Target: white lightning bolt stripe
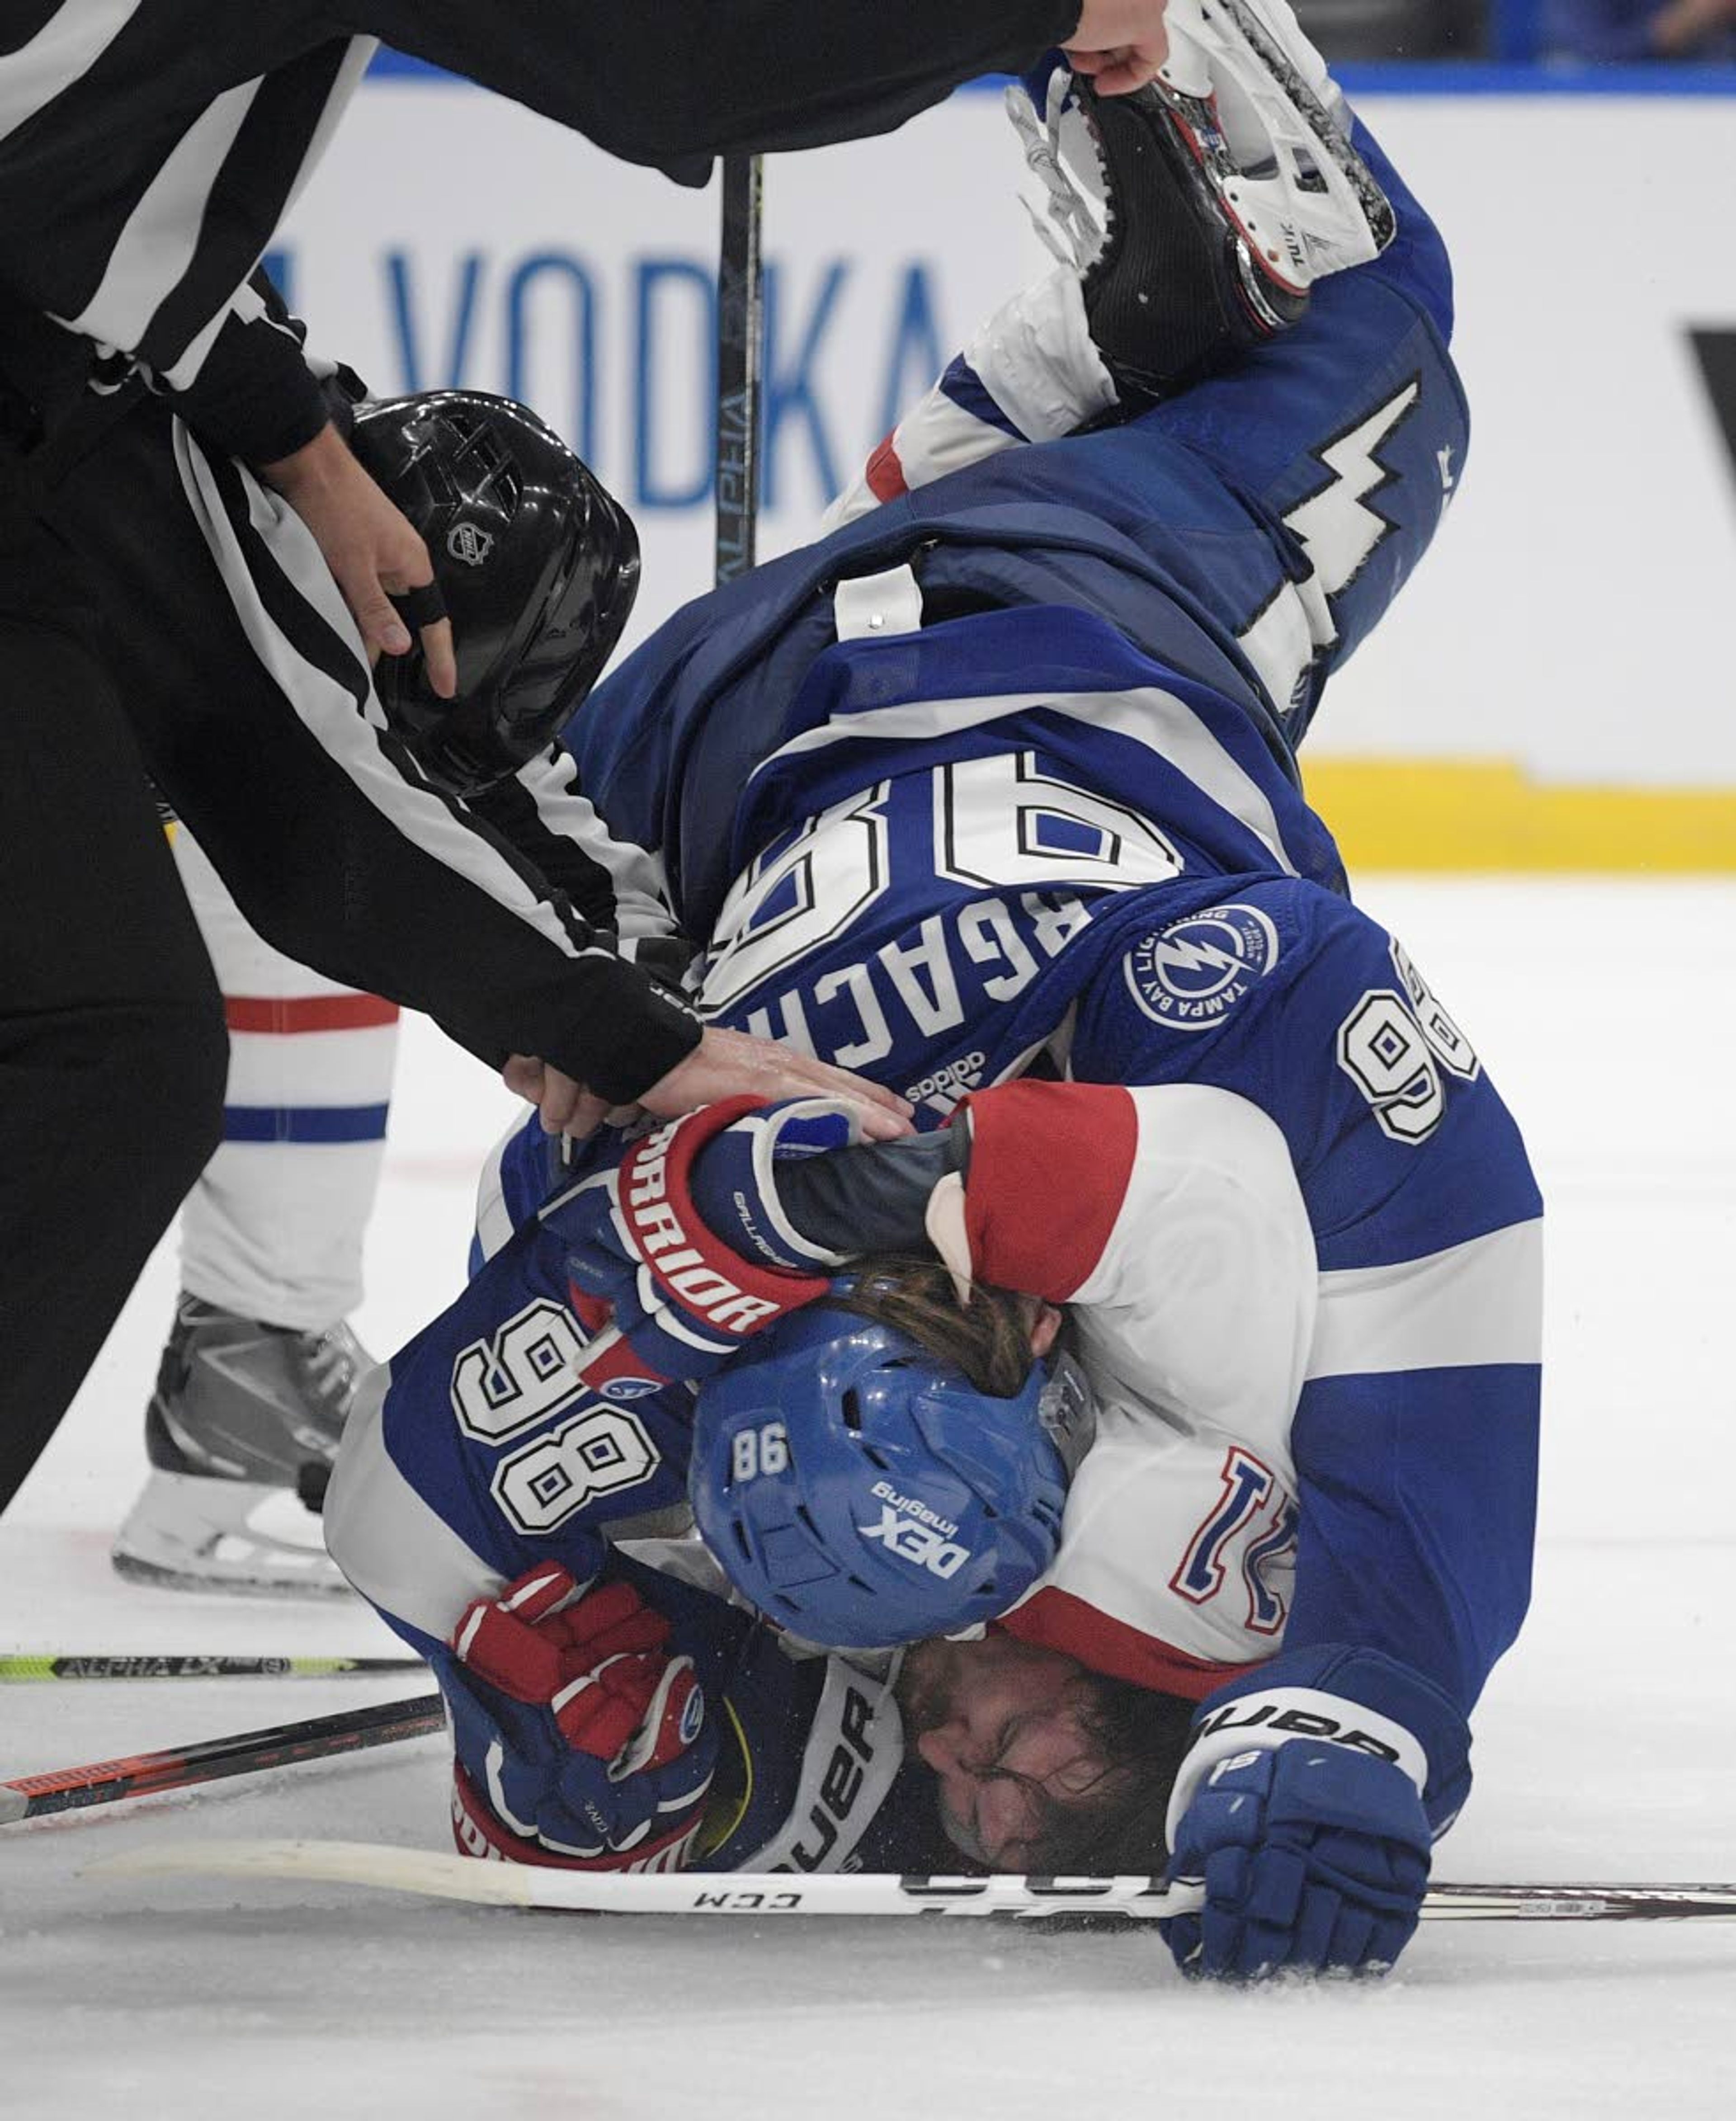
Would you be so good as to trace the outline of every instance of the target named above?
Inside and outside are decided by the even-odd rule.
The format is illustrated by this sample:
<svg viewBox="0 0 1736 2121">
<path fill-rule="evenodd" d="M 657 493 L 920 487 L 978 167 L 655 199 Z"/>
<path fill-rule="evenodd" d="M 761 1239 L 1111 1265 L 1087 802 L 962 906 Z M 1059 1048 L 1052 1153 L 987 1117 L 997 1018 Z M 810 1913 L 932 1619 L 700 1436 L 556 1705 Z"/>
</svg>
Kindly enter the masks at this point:
<svg viewBox="0 0 1736 2121">
<path fill-rule="evenodd" d="M 1376 453 L 1416 403 L 1422 389 L 1420 378 L 1415 378 L 1356 428 L 1316 454 L 1332 476 L 1329 483 L 1287 513 L 1284 520 L 1302 541 L 1314 565 L 1315 585 L 1328 597 L 1338 594 L 1351 583 L 1393 525 L 1375 510 L 1363 505 L 1365 498 L 1388 482 L 1393 473 L 1377 461 Z"/>
<path fill-rule="evenodd" d="M 1328 483 L 1286 514 L 1285 523 L 1302 541 L 1314 570 L 1307 581 L 1285 584 L 1239 636 L 1239 644 L 1281 714 L 1292 704 L 1298 685 L 1316 655 L 1336 644 L 1339 632 L 1328 599 L 1348 586 L 1393 526 L 1366 502 L 1393 475 L 1376 460 L 1378 452 L 1419 401 L 1421 378 L 1412 378 L 1363 422 L 1313 454 L 1332 476 Z"/>
</svg>

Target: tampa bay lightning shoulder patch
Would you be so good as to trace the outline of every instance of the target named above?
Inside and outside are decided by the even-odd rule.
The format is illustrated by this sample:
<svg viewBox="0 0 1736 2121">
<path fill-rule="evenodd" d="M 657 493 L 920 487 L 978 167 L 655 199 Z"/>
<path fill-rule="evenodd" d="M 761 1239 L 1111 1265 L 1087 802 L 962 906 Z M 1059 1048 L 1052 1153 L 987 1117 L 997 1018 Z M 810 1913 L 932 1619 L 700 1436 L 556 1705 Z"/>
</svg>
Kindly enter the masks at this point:
<svg viewBox="0 0 1736 2121">
<path fill-rule="evenodd" d="M 1230 903 L 1197 912 L 1143 937 L 1125 953 L 1122 971 L 1128 990 L 1137 1005 L 1151 1020 L 1182 1031 L 1208 1030 L 1221 1022 L 1248 991 L 1273 969 L 1279 958 L 1279 939 L 1273 922 L 1262 910 L 1245 903 Z"/>
</svg>

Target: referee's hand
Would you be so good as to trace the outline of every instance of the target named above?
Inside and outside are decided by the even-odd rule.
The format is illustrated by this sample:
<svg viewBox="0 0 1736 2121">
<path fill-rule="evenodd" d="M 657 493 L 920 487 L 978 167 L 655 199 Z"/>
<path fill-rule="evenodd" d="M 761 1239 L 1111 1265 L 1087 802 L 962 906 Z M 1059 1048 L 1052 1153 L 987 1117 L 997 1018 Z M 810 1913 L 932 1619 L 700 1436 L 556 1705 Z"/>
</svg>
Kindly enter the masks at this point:
<svg viewBox="0 0 1736 2121">
<path fill-rule="evenodd" d="M 1072 35 L 1064 41 L 1067 58 L 1074 72 L 1090 77 L 1098 92 L 1111 96 L 1128 93 L 1151 82 L 1168 54 L 1168 39 L 1162 22 L 1167 0 L 1083 0 L 1079 21 Z"/>
<path fill-rule="evenodd" d="M 433 571 L 424 542 L 357 459 L 334 427 L 328 424 L 313 441 L 290 456 L 259 467 L 261 477 L 286 499 L 310 529 L 354 619 L 371 664 L 380 655 L 407 654 L 412 646 L 410 633 L 390 599 L 433 583 Z M 456 671 L 450 622 L 442 616 L 418 627 L 428 682 L 437 696 L 450 699 L 456 691 Z"/>
<path fill-rule="evenodd" d="M 908 1101 L 861 1076 L 786 1047 L 709 1023 L 699 1045 L 670 1072 L 641 1093 L 637 1107 L 616 1107 L 556 1068 L 531 1056 L 513 1056 L 502 1072 L 506 1087 L 538 1107 L 545 1132 L 582 1140 L 607 1120 L 612 1126 L 630 1123 L 640 1109 L 660 1118 L 673 1118 L 727 1097 L 749 1093 L 770 1102 L 786 1098 L 824 1096 L 847 1098 L 855 1107 L 864 1140 L 876 1141 L 898 1139 L 913 1132 Z"/>
</svg>

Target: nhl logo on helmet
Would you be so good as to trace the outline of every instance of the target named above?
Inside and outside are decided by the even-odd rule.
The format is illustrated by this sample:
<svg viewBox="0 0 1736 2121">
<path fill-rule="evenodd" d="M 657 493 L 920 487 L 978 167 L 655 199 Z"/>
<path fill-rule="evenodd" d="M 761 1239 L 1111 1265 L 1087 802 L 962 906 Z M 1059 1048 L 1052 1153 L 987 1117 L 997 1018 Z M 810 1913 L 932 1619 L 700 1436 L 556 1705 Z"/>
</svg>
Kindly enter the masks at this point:
<svg viewBox="0 0 1736 2121">
<path fill-rule="evenodd" d="M 1256 907 L 1239 903 L 1208 908 L 1146 936 L 1126 953 L 1122 968 L 1127 986 L 1138 1006 L 1150 1019 L 1179 1030 L 1196 1031 L 1212 1028 L 1275 967 L 1280 953 L 1277 935 L 1270 917 Z"/>
<path fill-rule="evenodd" d="M 476 567 L 483 565 L 493 548 L 495 541 L 492 534 L 473 523 L 462 520 L 453 524 L 446 534 L 446 548 L 450 556 L 467 566 Z"/>
</svg>

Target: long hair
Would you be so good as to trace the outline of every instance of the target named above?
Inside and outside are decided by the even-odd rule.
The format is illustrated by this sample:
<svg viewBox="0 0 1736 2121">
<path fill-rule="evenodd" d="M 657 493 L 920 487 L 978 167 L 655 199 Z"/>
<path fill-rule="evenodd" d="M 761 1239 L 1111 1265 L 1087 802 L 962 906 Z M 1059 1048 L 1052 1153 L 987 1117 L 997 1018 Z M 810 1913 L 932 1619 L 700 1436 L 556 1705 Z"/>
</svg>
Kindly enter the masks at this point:
<svg viewBox="0 0 1736 2121">
<path fill-rule="evenodd" d="M 838 1300 L 840 1308 L 904 1331 L 930 1353 L 959 1368 L 978 1390 L 996 1397 L 1011 1398 L 1022 1389 L 1035 1360 L 1029 1345 L 1033 1299 L 991 1284 L 977 1284 L 968 1305 L 959 1303 L 950 1271 L 937 1261 L 923 1256 L 884 1253 L 865 1258 L 852 1267 L 854 1287 Z"/>
<path fill-rule="evenodd" d="M 1164 1824 L 1174 1780 L 1191 1742 L 1195 1702 L 1093 1674 L 1093 1699 L 1080 1720 L 1108 1764 L 1097 1784 L 1103 1799 L 1066 1808 L 1039 1794 L 1046 1825 L 1032 1852 L 1029 1867 L 1051 1874 L 1063 1869 L 1081 1876 L 1160 1874 L 1169 1854 Z"/>
</svg>

